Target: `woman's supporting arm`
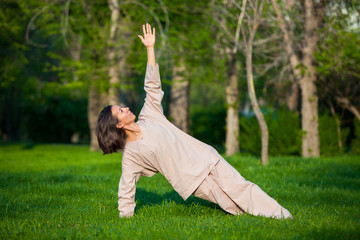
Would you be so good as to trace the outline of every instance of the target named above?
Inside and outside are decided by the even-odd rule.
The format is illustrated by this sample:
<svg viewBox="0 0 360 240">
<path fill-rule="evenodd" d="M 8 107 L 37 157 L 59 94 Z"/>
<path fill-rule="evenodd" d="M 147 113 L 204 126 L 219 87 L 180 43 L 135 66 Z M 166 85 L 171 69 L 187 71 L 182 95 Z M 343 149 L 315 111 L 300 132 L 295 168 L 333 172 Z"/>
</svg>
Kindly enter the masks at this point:
<svg viewBox="0 0 360 240">
<path fill-rule="evenodd" d="M 146 27 L 144 24 L 143 27 L 143 32 L 144 36 L 138 35 L 139 39 L 140 38 L 144 45 L 147 49 L 148 63 L 153 66 L 156 66 L 155 53 L 154 49 L 155 41 L 155 29 L 154 27 L 152 32 L 151 29 L 151 25 L 147 23 L 146 22 Z"/>
<path fill-rule="evenodd" d="M 120 217 L 130 217 L 134 215 L 134 210 L 136 205 L 135 202 L 136 184 L 141 176 L 141 172 L 136 165 L 130 164 L 132 161 L 128 159 L 126 154 L 123 154 L 122 159 L 122 173 L 121 178 L 119 183 L 118 196 L 118 208 Z"/>
</svg>

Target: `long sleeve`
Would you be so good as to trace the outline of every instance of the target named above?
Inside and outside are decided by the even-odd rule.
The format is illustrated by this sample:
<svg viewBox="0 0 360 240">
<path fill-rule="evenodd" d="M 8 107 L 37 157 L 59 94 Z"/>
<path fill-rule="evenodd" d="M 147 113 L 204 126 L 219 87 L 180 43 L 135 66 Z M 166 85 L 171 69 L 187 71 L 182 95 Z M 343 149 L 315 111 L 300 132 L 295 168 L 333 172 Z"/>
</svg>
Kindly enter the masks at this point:
<svg viewBox="0 0 360 240">
<path fill-rule="evenodd" d="M 144 85 L 144 88 L 146 92 L 145 105 L 148 105 L 150 108 L 155 110 L 163 114 L 163 109 L 161 103 L 164 93 L 161 86 L 161 81 L 159 71 L 159 65 L 153 66 L 148 63 L 147 66 Z"/>
<path fill-rule="evenodd" d="M 136 183 L 139 179 L 141 175 L 141 172 L 134 167 L 135 166 L 130 165 L 125 155 L 123 155 L 122 166 L 122 174 L 119 185 L 118 198 L 118 208 L 120 212 L 120 217 L 130 217 L 134 215 L 134 210 L 136 205 L 135 203 Z"/>
</svg>

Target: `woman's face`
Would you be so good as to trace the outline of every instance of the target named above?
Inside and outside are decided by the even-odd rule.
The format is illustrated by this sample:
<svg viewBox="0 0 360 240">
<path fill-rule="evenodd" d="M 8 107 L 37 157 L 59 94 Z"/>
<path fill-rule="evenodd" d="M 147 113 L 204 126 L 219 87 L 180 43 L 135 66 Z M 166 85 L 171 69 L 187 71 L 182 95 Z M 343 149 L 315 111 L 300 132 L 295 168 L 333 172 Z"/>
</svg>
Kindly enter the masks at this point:
<svg viewBox="0 0 360 240">
<path fill-rule="evenodd" d="M 111 107 L 112 115 L 115 116 L 118 120 L 118 122 L 116 126 L 118 128 L 122 128 L 127 125 L 131 124 L 135 120 L 136 116 L 130 111 L 128 107 L 124 108 L 122 108 L 118 105 L 114 105 Z"/>
</svg>

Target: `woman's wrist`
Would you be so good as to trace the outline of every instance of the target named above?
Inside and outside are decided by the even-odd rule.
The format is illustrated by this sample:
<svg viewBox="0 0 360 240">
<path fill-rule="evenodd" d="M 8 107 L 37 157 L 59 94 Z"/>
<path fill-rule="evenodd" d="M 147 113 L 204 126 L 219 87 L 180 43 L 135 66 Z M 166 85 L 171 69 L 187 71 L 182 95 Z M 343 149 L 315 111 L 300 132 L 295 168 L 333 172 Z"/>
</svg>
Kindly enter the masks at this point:
<svg viewBox="0 0 360 240">
<path fill-rule="evenodd" d="M 155 53 L 153 45 L 152 47 L 147 47 L 147 51 L 148 63 L 154 66 L 156 66 Z"/>
</svg>

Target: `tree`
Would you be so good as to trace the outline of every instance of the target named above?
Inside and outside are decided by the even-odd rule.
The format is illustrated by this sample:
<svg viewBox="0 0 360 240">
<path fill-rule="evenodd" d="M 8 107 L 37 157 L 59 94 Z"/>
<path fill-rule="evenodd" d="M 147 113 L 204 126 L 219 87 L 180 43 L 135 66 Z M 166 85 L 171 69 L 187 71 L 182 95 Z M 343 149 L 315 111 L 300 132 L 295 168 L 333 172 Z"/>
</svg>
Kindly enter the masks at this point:
<svg viewBox="0 0 360 240">
<path fill-rule="evenodd" d="M 359 3 L 343 1 L 335 1 L 329 3 L 329 7 L 325 19 L 323 29 L 320 34 L 319 48 L 315 55 L 317 62 L 318 80 L 317 84 L 319 91 L 319 97 L 320 101 L 324 102 L 324 106 L 328 105 L 337 127 L 337 133 L 338 147 L 341 153 L 346 143 L 343 138 L 343 129 L 349 126 L 355 127 L 356 119 L 360 120 L 360 54 L 360 48 L 359 27 L 354 16 L 358 15 Z"/>
<path fill-rule="evenodd" d="M 220 29 L 216 35 L 217 43 L 217 49 L 221 58 L 225 59 L 226 71 L 226 85 L 225 89 L 227 113 L 226 122 L 226 141 L 225 143 L 226 155 L 232 155 L 239 152 L 239 104 L 238 75 L 238 62 L 236 57 L 236 53 L 238 48 L 238 43 L 237 39 L 239 34 L 239 27 L 241 24 L 246 4 L 246 0 L 243 1 L 237 24 L 228 21 L 229 15 L 233 17 L 234 13 L 239 6 L 234 1 L 224 1 L 220 4 L 215 5 L 215 1 L 212 1 L 213 16 L 212 17 Z"/>
<path fill-rule="evenodd" d="M 111 14 L 110 27 L 109 36 L 108 43 L 109 41 L 109 46 L 107 50 L 107 55 L 109 66 L 108 73 L 110 77 L 110 86 L 108 94 L 108 98 L 107 102 L 111 105 L 119 104 L 119 92 L 117 87 L 120 82 L 119 75 L 119 71 L 123 70 L 124 67 L 123 64 L 119 64 L 120 66 L 117 66 L 118 58 L 117 56 L 118 48 L 115 47 L 118 40 L 117 36 L 119 27 L 120 10 L 119 7 L 118 0 L 109 0 L 108 3 Z M 119 67 L 123 67 L 120 70 Z"/>
<path fill-rule="evenodd" d="M 192 84 L 199 81 L 203 83 L 209 82 L 209 77 L 204 75 L 209 75 L 214 76 L 210 69 L 203 69 L 204 61 L 210 64 L 213 57 L 211 47 L 213 42 L 211 32 L 209 27 L 207 15 L 209 6 L 207 2 L 195 2 L 190 0 L 182 1 L 168 1 L 167 4 L 171 19 L 171 27 L 168 32 L 168 44 L 166 50 L 170 56 L 169 60 L 172 66 L 171 76 L 172 76 L 169 107 L 169 119 L 178 127 L 182 130 L 189 133 L 190 129 L 190 94 Z"/>
<path fill-rule="evenodd" d="M 24 30 L 24 26 L 27 19 L 24 17 L 17 17 L 25 15 L 20 6 L 15 2 L 2 2 L 0 12 L 0 25 L 2 30 L 0 33 L 0 79 L 0 100 L 2 104 L 0 106 L 0 122 L 1 126 L 0 135 L 1 139 L 7 141 L 15 141 L 19 139 L 19 126 L 21 122 L 20 116 L 22 111 L 21 104 L 23 94 L 22 93 L 22 86 L 27 86 L 24 76 L 25 74 L 23 70 L 28 59 L 23 51 L 27 48 L 22 34 Z"/>
<path fill-rule="evenodd" d="M 325 19 L 323 30 L 320 36 L 319 48 L 315 55 L 317 62 L 316 69 L 318 73 L 318 84 L 320 97 L 328 103 L 330 108 L 334 110 L 334 106 L 337 106 L 352 113 L 354 117 L 360 120 L 360 56 L 360 50 L 359 25 L 352 20 L 359 8 L 359 3 L 348 4 L 342 1 L 331 2 L 331 6 Z"/>
<path fill-rule="evenodd" d="M 185 72 L 186 70 L 184 62 L 184 59 L 181 59 L 179 63 L 175 63 L 173 66 L 171 91 L 170 100 L 169 111 L 170 119 L 173 123 L 176 126 L 183 131 L 189 133 L 189 93 L 190 85 L 189 80 L 184 77 Z"/>
<path fill-rule="evenodd" d="M 259 124 L 261 132 L 261 141 L 262 145 L 261 149 L 261 160 L 263 165 L 266 165 L 268 162 L 268 141 L 269 134 L 267 125 L 263 115 L 260 110 L 258 102 L 256 98 L 255 90 L 254 85 L 252 65 L 253 65 L 252 56 L 253 43 L 256 31 L 260 23 L 260 19 L 263 9 L 264 1 L 253 0 L 249 0 L 249 4 L 250 8 L 246 16 L 247 20 L 246 22 L 248 27 L 247 30 L 242 24 L 241 29 L 245 50 L 244 48 L 246 59 L 246 65 L 247 79 L 248 91 L 252 107 Z"/>
<path fill-rule="evenodd" d="M 187 56 L 190 51 L 184 51 L 185 47 L 184 46 L 187 42 L 186 35 L 192 27 L 191 18 L 186 15 L 184 10 L 194 6 L 186 2 L 182 1 L 180 2 L 176 2 L 168 3 L 173 15 L 173 27 L 169 31 L 169 40 L 167 51 L 169 51 L 170 61 L 172 65 L 171 77 L 172 79 L 170 89 L 169 118 L 172 123 L 184 132 L 189 133 L 190 129 L 190 118 L 189 114 L 190 100 L 190 77 L 188 66 L 190 65 L 187 60 Z M 177 21 L 178 18 L 181 21 Z"/>
<path fill-rule="evenodd" d="M 302 157 L 318 157 L 320 154 L 320 148 L 318 128 L 318 98 L 316 88 L 316 74 L 315 59 L 314 55 L 317 48 L 319 35 L 318 31 L 321 25 L 325 13 L 326 1 L 322 0 L 316 3 L 312 0 L 306 0 L 302 1 L 304 28 L 304 35 L 301 50 L 300 48 L 301 56 L 295 47 L 293 36 L 286 24 L 283 11 L 277 1 L 278 0 L 271 0 L 274 9 L 276 13 L 279 26 L 283 33 L 285 49 L 288 55 L 289 60 L 295 77 L 295 81 L 299 82 L 301 90 L 301 98 L 302 102 L 301 109 L 302 129 L 303 133 L 302 142 Z"/>
</svg>

